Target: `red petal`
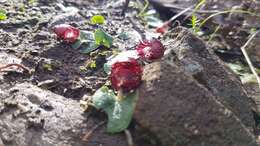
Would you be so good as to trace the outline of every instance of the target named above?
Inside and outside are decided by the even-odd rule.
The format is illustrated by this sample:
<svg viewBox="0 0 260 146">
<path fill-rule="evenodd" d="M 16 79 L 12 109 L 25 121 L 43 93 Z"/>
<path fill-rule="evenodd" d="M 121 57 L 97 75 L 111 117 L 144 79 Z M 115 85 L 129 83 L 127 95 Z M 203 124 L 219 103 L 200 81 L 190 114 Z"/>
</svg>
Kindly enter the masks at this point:
<svg viewBox="0 0 260 146">
<path fill-rule="evenodd" d="M 122 62 L 118 62 L 112 65 L 112 69 L 110 77 L 112 85 L 112 87 L 116 90 L 122 89 L 123 91 L 128 92 L 131 90 L 138 88 L 141 82 L 142 69 L 138 62 L 136 60 L 132 59 L 133 60 Z"/>
<path fill-rule="evenodd" d="M 66 24 L 59 24 L 61 25 L 57 25 L 53 27 L 53 30 L 59 38 L 63 39 L 64 41 L 72 43 L 76 41 L 79 36 L 80 32 L 80 30 L 70 25 Z"/>
<path fill-rule="evenodd" d="M 75 42 L 78 38 L 80 34 L 80 31 L 78 29 L 72 28 L 67 30 L 66 30 L 63 36 L 64 41 L 71 43 Z"/>
<path fill-rule="evenodd" d="M 157 39 L 153 39 L 148 41 L 146 40 L 139 43 L 141 44 L 137 45 L 136 49 L 138 53 L 139 57 L 145 60 L 151 61 L 161 58 L 164 54 L 165 49 L 162 43 Z"/>
</svg>

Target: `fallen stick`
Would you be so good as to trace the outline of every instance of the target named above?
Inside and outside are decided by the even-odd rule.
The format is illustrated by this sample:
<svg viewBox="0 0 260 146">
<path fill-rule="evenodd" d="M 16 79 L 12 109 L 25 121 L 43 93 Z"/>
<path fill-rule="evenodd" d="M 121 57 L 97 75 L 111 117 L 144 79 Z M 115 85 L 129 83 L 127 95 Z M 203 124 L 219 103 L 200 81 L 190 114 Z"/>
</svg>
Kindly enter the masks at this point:
<svg viewBox="0 0 260 146">
<path fill-rule="evenodd" d="M 102 121 L 95 126 L 88 132 L 86 133 L 82 139 L 82 141 L 86 141 L 85 142 L 89 140 L 89 138 L 93 133 L 95 130 L 101 126 L 106 123 L 106 121 Z"/>
<path fill-rule="evenodd" d="M 250 69 L 256 78 L 260 89 L 260 79 L 251 61 L 246 51 L 246 48 L 253 39 L 260 31 L 259 29 L 258 31 L 251 35 L 247 42 L 241 47 L 241 50 L 250 68 Z"/>
<path fill-rule="evenodd" d="M 134 146 L 134 144 L 132 136 L 129 130 L 125 129 L 124 131 L 125 133 L 128 145 L 129 146 Z"/>
<path fill-rule="evenodd" d="M 5 72 L 3 70 L 7 68 L 15 66 L 24 70 L 24 71 L 29 73 L 31 71 L 29 69 L 24 66 L 20 64 L 12 63 L 14 64 L 8 64 L 0 67 L 0 72 Z"/>
</svg>

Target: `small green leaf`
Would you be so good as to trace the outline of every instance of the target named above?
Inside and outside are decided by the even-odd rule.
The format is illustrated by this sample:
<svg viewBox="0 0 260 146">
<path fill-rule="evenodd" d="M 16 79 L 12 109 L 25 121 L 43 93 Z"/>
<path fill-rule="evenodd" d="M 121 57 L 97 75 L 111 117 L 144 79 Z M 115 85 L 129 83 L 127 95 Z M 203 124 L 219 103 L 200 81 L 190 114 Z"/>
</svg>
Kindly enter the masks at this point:
<svg viewBox="0 0 260 146">
<path fill-rule="evenodd" d="M 97 29 L 94 34 L 95 41 L 97 45 L 104 45 L 106 47 L 110 48 L 112 46 L 113 38 L 102 30 L 101 29 Z"/>
<path fill-rule="evenodd" d="M 105 20 L 105 18 L 101 15 L 94 15 L 91 19 L 91 23 L 94 24 L 104 24 Z"/>
<path fill-rule="evenodd" d="M 6 10 L 2 9 L 0 9 L 0 22 L 2 20 L 6 20 L 7 18 L 7 14 Z"/>
<path fill-rule="evenodd" d="M 82 42 L 79 38 L 75 43 L 71 44 L 71 47 L 74 49 L 78 49 L 82 44 Z"/>
<path fill-rule="evenodd" d="M 96 68 L 97 64 L 96 66 L 96 61 L 94 60 L 93 59 L 89 65 L 89 67 L 93 69 L 94 68 Z"/>
<path fill-rule="evenodd" d="M 96 91 L 92 98 L 92 102 L 94 107 L 98 109 L 101 109 L 105 111 L 108 117 L 107 132 L 111 133 L 115 133 L 120 132 L 126 129 L 130 123 L 131 122 L 138 95 L 138 92 L 130 93 L 127 95 L 123 95 L 125 96 L 123 100 L 122 101 L 118 101 L 116 100 L 116 96 L 113 91 L 108 89 L 109 88 L 105 86 Z"/>
<path fill-rule="evenodd" d="M 77 49 L 81 47 L 82 48 L 81 51 L 83 53 L 89 53 L 95 50 L 99 45 L 96 44 L 94 38 L 94 34 L 92 32 L 86 31 L 81 31 L 80 33 L 80 37 L 76 42 L 71 45 L 72 48 Z"/>
</svg>

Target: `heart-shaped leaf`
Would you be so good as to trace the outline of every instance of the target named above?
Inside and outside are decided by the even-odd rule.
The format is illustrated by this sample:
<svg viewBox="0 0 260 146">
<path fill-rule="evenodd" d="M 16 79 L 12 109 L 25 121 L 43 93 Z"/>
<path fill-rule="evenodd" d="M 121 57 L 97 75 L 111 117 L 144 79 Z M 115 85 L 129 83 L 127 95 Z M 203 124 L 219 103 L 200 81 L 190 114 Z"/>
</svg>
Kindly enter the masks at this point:
<svg viewBox="0 0 260 146">
<path fill-rule="evenodd" d="M 89 53 L 95 50 L 98 46 L 99 45 L 95 44 L 94 35 L 92 32 L 86 31 L 81 31 L 80 33 L 80 37 L 76 42 L 71 45 L 72 48 L 77 49 L 81 47 L 82 48 L 81 51 L 83 53 Z"/>
<path fill-rule="evenodd" d="M 91 23 L 94 24 L 104 24 L 105 20 L 105 18 L 101 15 L 94 15 L 91 19 Z"/>
<path fill-rule="evenodd" d="M 100 46 L 94 43 L 96 42 L 87 42 L 89 43 L 84 43 L 82 46 L 81 52 L 86 54 L 91 52 L 95 50 Z"/>
<path fill-rule="evenodd" d="M 0 20 L 6 20 L 7 18 L 7 14 L 6 10 L 0 8 Z"/>
<path fill-rule="evenodd" d="M 92 98 L 92 103 L 95 108 L 104 110 L 108 117 L 107 132 L 111 133 L 115 133 L 120 132 L 126 129 L 130 123 L 131 122 L 138 95 L 138 92 L 129 93 L 126 95 L 122 95 L 124 96 L 123 100 L 120 101 L 116 100 L 116 96 L 113 91 L 108 89 L 109 88 L 105 86 L 100 88 L 100 89 L 96 91 Z"/>
<path fill-rule="evenodd" d="M 110 48 L 112 45 L 113 39 L 110 35 L 106 33 L 102 30 L 101 29 L 97 29 L 94 34 L 95 41 L 97 45 L 104 45 L 106 47 Z"/>
</svg>

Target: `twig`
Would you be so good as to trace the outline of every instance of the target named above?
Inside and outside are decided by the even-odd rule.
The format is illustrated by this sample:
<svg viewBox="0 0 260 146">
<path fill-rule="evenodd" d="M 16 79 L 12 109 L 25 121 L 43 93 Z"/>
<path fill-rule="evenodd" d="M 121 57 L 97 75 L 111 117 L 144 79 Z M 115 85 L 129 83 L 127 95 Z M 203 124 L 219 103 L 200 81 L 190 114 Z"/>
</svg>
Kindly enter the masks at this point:
<svg viewBox="0 0 260 146">
<path fill-rule="evenodd" d="M 160 26 L 156 28 L 156 31 L 162 33 L 162 34 L 165 33 L 166 29 L 167 31 L 168 29 L 169 28 L 171 23 L 176 19 L 188 11 L 194 7 L 195 6 L 190 6 L 192 7 L 189 7 L 183 10 L 176 15 L 175 15 L 165 22 Z"/>
<path fill-rule="evenodd" d="M 193 8 L 195 6 L 191 6 L 183 10 L 176 15 L 175 15 L 172 17 L 167 21 L 165 21 L 167 22 L 162 25 L 168 25 L 173 21 L 179 17 Z"/>
<path fill-rule="evenodd" d="M 202 13 L 205 14 L 203 13 L 208 14 L 212 14 L 220 12 L 221 11 L 215 10 L 199 10 L 195 12 L 198 13 Z M 186 8 L 175 6 L 177 5 L 171 4 L 165 4 L 162 6 L 174 9 L 182 10 L 186 9 Z M 187 10 L 191 12 L 194 10 Z"/>
<path fill-rule="evenodd" d="M 258 18 L 260 18 L 260 15 L 257 14 L 252 12 L 243 10 L 235 9 L 236 10 L 232 9 L 231 10 L 221 11 L 217 13 L 212 14 L 206 18 L 201 22 L 199 26 L 200 28 L 210 19 L 216 16 L 229 13 L 235 13 L 248 14 L 254 16 Z"/>
<path fill-rule="evenodd" d="M 144 15 L 147 10 L 149 6 L 149 1 L 147 0 L 145 0 L 145 4 L 142 10 L 139 12 L 138 17 L 140 17 L 144 16 Z"/>
<path fill-rule="evenodd" d="M 27 72 L 30 73 L 30 70 L 24 66 L 23 65 L 14 63 L 15 64 L 8 64 L 4 66 L 0 67 L 0 72 L 3 72 L 3 68 L 4 69 L 15 66 L 22 69 Z"/>
<path fill-rule="evenodd" d="M 258 31 L 251 35 L 251 36 L 248 40 L 241 48 L 241 50 L 250 68 L 250 69 L 256 78 L 258 83 L 260 89 L 260 79 L 251 61 L 250 60 L 250 59 L 246 51 L 246 48 L 253 39 L 260 31 L 259 29 Z"/>
<path fill-rule="evenodd" d="M 125 133 L 128 145 L 129 146 L 134 146 L 134 144 L 132 136 L 129 130 L 125 129 L 124 132 Z"/>
<path fill-rule="evenodd" d="M 89 137 L 92 135 L 95 130 L 107 122 L 105 121 L 101 121 L 100 123 L 96 125 L 91 129 L 90 130 L 88 133 L 86 133 L 82 139 L 82 141 L 88 141 Z"/>
</svg>

